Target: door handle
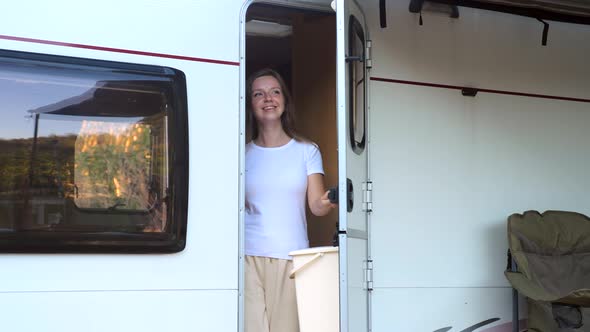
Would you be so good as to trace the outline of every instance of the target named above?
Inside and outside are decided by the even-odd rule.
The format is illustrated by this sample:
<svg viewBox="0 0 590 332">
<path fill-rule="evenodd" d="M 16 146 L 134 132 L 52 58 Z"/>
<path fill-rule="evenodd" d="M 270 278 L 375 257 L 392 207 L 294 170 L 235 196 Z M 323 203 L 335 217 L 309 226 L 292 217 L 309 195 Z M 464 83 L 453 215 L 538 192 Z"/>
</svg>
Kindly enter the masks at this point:
<svg viewBox="0 0 590 332">
<path fill-rule="evenodd" d="M 347 212 L 352 212 L 354 203 L 354 190 L 352 181 L 348 178 L 347 177 L 346 196 L 346 200 Z M 329 190 L 328 199 L 329 199 L 331 203 L 338 203 L 338 187 L 334 187 Z"/>
<path fill-rule="evenodd" d="M 347 179 L 347 212 L 352 212 L 354 203 L 354 190 L 352 181 L 348 178 Z"/>
</svg>

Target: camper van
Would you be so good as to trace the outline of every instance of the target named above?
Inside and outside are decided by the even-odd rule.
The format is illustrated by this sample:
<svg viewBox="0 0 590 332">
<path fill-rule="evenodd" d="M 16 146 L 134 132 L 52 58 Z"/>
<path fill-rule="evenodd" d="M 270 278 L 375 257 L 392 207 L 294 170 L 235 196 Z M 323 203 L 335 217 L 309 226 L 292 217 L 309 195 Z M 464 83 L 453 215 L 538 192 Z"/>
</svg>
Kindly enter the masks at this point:
<svg viewBox="0 0 590 332">
<path fill-rule="evenodd" d="M 49 1 L 20 0 L 3 3 L 0 24 L 0 330 L 13 332 L 148 331 L 244 332 L 244 253 L 246 112 L 245 83 L 249 74 L 264 67 L 274 68 L 286 79 L 295 100 L 298 133 L 316 143 L 322 152 L 326 184 L 338 192 L 338 208 L 325 217 L 307 216 L 310 247 L 338 246 L 338 329 L 342 332 L 511 332 L 526 327 L 527 312 L 523 302 L 514 305 L 513 290 L 506 278 L 507 216 L 530 210 L 565 210 L 590 215 L 590 130 L 590 5 L 582 1 L 529 1 L 303 0 Z"/>
</svg>

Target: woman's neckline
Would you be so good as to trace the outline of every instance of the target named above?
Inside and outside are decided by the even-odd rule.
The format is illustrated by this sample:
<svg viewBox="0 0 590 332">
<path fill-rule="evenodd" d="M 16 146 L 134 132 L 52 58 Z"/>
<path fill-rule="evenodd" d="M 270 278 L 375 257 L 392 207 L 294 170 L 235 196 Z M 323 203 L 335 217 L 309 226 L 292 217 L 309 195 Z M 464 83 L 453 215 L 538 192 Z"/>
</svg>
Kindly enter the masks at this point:
<svg viewBox="0 0 590 332">
<path fill-rule="evenodd" d="M 285 148 L 293 143 L 295 140 L 294 138 L 290 138 L 290 140 L 286 143 L 282 145 L 278 146 L 273 146 L 269 147 L 263 146 L 256 144 L 254 140 L 251 141 L 252 146 L 253 146 L 260 149 L 272 150 L 276 150 L 280 149 Z"/>
</svg>

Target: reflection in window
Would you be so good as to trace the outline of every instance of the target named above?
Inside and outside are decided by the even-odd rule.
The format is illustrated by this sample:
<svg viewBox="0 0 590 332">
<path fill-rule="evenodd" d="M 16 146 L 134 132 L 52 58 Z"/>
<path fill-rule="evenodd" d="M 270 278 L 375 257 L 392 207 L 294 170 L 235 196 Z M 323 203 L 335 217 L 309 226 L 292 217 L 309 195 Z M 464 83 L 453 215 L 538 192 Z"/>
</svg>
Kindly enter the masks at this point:
<svg viewBox="0 0 590 332">
<path fill-rule="evenodd" d="M 353 151 L 359 154 L 363 151 L 365 144 L 366 115 L 365 104 L 365 41 L 363 29 L 359 22 L 354 16 L 350 16 L 349 27 L 349 57 L 354 60 L 349 62 L 349 128 L 350 141 Z"/>
<path fill-rule="evenodd" d="M 2 51 L 0 59 L 0 163 L 0 250 L 33 251 L 179 251 L 184 245 L 186 218 L 186 118 L 184 78 L 180 72 L 165 68 L 108 63 L 108 67 L 76 58 L 71 66 L 50 60 L 62 58 Z M 176 172 L 171 173 L 170 162 L 171 149 L 175 151 Z M 168 136 L 171 128 L 179 135 Z"/>
<path fill-rule="evenodd" d="M 150 128 L 147 124 L 131 123 L 120 124 L 97 121 L 88 121 L 84 120 L 75 143 L 74 182 L 77 188 L 74 200 L 79 208 L 122 209 L 147 211 L 150 163 L 151 154 Z"/>
</svg>

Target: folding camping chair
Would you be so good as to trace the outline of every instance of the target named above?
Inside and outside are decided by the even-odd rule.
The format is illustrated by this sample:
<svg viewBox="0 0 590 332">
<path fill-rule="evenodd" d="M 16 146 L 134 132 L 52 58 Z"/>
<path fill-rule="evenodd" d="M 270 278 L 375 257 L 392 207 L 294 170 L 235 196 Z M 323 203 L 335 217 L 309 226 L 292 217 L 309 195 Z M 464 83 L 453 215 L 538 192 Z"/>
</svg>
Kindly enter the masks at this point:
<svg viewBox="0 0 590 332">
<path fill-rule="evenodd" d="M 527 298 L 528 310 L 528 331 L 541 332 L 590 332 L 590 218 L 579 213 L 560 211 L 547 211 L 542 214 L 536 211 L 528 211 L 523 214 L 513 214 L 508 219 L 509 261 L 505 274 L 514 289 L 513 304 L 513 331 L 518 332 L 518 293 Z"/>
</svg>

